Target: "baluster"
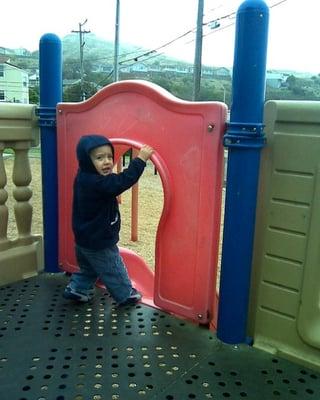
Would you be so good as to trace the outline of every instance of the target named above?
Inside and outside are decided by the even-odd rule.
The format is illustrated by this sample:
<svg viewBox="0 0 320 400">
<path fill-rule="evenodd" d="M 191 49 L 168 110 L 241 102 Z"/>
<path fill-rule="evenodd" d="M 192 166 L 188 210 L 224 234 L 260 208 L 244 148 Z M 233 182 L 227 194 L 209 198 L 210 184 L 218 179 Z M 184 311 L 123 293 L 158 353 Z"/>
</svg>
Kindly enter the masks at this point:
<svg viewBox="0 0 320 400">
<path fill-rule="evenodd" d="M 30 147 L 30 142 L 19 142 L 14 146 L 15 156 L 12 179 L 16 187 L 13 191 L 13 196 L 16 201 L 14 206 L 14 210 L 19 240 L 20 243 L 27 244 L 32 243 L 31 228 L 33 207 L 29 202 L 32 195 L 32 191 L 29 186 L 32 178 L 31 173 L 28 155 L 28 151 Z"/>
<path fill-rule="evenodd" d="M 9 241 L 7 237 L 8 221 L 8 208 L 6 202 L 8 198 L 8 194 L 5 188 L 7 181 L 6 171 L 5 169 L 3 157 L 3 151 L 5 147 L 4 143 L 0 141 L 0 250 L 3 250 L 9 247 Z"/>
</svg>

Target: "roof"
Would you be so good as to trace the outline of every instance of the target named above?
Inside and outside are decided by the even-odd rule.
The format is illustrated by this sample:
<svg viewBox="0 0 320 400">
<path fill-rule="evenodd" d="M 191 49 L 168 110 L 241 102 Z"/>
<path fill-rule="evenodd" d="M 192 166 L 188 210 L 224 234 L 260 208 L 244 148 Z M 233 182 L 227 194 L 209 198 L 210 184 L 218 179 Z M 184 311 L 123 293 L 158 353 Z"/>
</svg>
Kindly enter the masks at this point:
<svg viewBox="0 0 320 400">
<path fill-rule="evenodd" d="M 284 75 L 280 73 L 271 72 L 267 72 L 266 77 L 266 79 L 270 80 L 271 79 L 282 80 L 284 79 Z"/>
<path fill-rule="evenodd" d="M 11 60 L 10 59 L 8 56 L 4 55 L 0 55 L 0 64 L 7 63 Z"/>
<path fill-rule="evenodd" d="M 6 56 L 1 56 L 0 54 L 0 64 L 5 64 L 13 67 L 20 70 L 24 70 L 23 69 L 11 63 L 10 62 L 10 58 L 9 58 Z"/>
</svg>

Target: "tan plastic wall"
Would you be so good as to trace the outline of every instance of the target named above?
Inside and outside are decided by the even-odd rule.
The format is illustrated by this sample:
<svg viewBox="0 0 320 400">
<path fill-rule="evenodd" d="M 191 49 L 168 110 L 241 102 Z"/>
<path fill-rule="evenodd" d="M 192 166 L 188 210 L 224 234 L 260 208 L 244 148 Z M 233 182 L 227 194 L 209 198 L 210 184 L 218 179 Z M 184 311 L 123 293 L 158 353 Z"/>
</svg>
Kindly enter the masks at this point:
<svg viewBox="0 0 320 400">
<path fill-rule="evenodd" d="M 39 135 L 38 120 L 34 113 L 37 106 L 7 103 L 0 103 L 0 110 L 0 286 L 36 275 L 43 267 L 42 237 L 31 234 L 32 216 L 32 191 L 29 185 L 32 179 L 28 156 L 28 152 L 31 146 L 39 143 Z M 4 162 L 3 151 L 8 148 L 12 149 L 14 153 L 14 164 L 12 177 L 8 176 Z M 8 219 L 9 213 L 14 213 L 18 235 L 13 239 L 8 239 L 7 235 L 8 229 Z M 14 186 L 12 194 L 14 202 L 8 206 L 8 198 L 7 185 L 8 179 L 12 179 Z"/>
<path fill-rule="evenodd" d="M 316 369 L 320 369 L 320 102 L 268 101 L 265 107 L 265 117 L 267 144 L 262 153 L 260 173 L 253 266 L 249 331 L 254 339 L 254 346 L 286 357 L 292 360 Z"/>
</svg>

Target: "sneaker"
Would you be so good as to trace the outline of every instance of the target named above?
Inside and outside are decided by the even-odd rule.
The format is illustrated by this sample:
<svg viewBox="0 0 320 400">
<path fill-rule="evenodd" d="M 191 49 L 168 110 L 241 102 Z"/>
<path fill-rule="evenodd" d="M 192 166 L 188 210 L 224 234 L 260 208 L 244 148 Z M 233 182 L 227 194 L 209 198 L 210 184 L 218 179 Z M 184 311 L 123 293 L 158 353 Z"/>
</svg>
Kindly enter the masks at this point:
<svg viewBox="0 0 320 400">
<path fill-rule="evenodd" d="M 63 296 L 65 299 L 72 300 L 85 303 L 91 300 L 92 299 L 92 295 L 83 293 L 75 290 L 68 286 L 67 286 L 64 291 Z"/>
<path fill-rule="evenodd" d="M 123 302 L 118 304 L 121 306 L 132 305 L 133 305 L 140 301 L 142 298 L 142 297 L 141 293 L 136 290 L 138 289 L 132 288 L 130 296 Z"/>
</svg>

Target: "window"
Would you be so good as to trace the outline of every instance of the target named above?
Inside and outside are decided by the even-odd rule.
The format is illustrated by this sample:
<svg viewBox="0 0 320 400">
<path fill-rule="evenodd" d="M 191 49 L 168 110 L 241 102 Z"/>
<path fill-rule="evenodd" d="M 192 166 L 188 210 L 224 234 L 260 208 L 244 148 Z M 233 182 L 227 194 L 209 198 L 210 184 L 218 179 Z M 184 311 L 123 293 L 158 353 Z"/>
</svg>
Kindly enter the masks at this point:
<svg viewBox="0 0 320 400">
<path fill-rule="evenodd" d="M 4 65 L 2 64 L 0 64 L 0 77 L 3 77 L 4 75 Z"/>
<path fill-rule="evenodd" d="M 5 95 L 4 90 L 0 90 L 0 101 L 6 100 L 5 99 Z"/>
</svg>

